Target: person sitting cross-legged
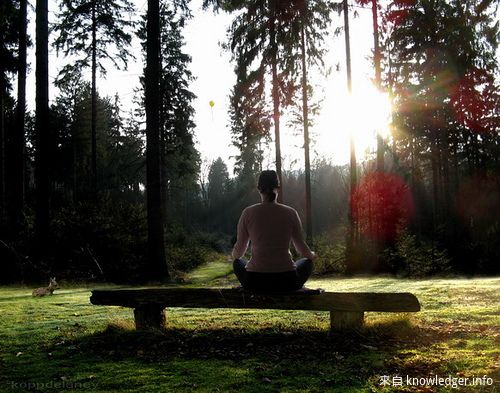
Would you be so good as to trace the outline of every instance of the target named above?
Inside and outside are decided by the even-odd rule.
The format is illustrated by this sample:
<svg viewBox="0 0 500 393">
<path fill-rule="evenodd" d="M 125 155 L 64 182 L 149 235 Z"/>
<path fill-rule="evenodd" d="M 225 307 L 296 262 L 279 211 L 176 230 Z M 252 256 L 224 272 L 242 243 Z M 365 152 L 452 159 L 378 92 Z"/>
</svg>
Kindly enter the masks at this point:
<svg viewBox="0 0 500 393">
<path fill-rule="evenodd" d="M 276 201 L 280 186 L 278 177 L 275 171 L 267 170 L 261 173 L 258 180 L 258 188 L 262 202 L 245 208 L 240 217 L 237 228 L 237 240 L 232 251 L 234 272 L 244 289 L 252 291 L 265 292 L 281 292 L 294 291 L 303 287 L 313 270 L 313 260 L 316 256 L 304 241 L 301 222 L 296 210 Z M 304 258 L 294 261 L 290 253 L 289 248 L 291 240 L 295 248 Z M 242 258 L 248 247 L 251 241 L 251 258 L 248 262 Z"/>
</svg>

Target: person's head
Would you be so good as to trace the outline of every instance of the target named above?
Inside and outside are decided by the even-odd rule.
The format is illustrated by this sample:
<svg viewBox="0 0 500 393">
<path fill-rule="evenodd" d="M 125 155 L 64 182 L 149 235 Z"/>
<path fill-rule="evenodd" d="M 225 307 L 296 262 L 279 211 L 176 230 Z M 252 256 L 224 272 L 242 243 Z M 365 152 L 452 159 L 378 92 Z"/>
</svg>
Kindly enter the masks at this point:
<svg viewBox="0 0 500 393">
<path fill-rule="evenodd" d="M 259 176 L 258 183 L 258 189 L 264 201 L 272 202 L 275 201 L 280 187 L 279 180 L 277 173 L 273 170 L 266 170 L 261 172 Z"/>
</svg>

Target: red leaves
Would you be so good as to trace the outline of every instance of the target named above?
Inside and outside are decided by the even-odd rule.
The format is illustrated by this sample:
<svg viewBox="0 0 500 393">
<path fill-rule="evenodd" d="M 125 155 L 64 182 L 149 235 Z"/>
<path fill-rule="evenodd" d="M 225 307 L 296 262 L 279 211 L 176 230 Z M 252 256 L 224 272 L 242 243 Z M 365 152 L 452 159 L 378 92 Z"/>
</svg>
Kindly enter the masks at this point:
<svg viewBox="0 0 500 393">
<path fill-rule="evenodd" d="M 391 242 L 395 241 L 398 235 L 406 226 L 409 220 L 413 216 L 414 210 L 414 206 L 412 197 L 408 186 L 397 176 L 393 174 L 375 172 L 364 177 L 351 195 L 351 212 L 362 234 L 372 239 L 384 242 Z"/>
<path fill-rule="evenodd" d="M 464 126 L 476 132 L 482 133 L 487 131 L 491 128 L 488 122 L 490 116 L 493 112 L 495 107 L 498 103 L 494 93 L 495 88 L 493 78 L 489 73 L 481 69 L 475 68 L 468 71 L 456 86 L 451 98 L 451 104 L 455 113 L 456 119 Z"/>
<path fill-rule="evenodd" d="M 409 13 L 409 9 L 401 9 L 399 10 L 395 10 L 387 12 L 386 16 L 386 20 L 396 25 L 400 25 L 401 24 L 405 21 Z"/>
</svg>

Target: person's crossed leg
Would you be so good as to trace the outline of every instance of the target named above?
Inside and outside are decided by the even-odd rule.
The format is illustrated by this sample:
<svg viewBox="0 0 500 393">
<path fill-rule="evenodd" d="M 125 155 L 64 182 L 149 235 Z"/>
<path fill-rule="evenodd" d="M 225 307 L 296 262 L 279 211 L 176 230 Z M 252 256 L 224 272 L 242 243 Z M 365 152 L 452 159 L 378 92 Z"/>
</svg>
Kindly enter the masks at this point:
<svg viewBox="0 0 500 393">
<path fill-rule="evenodd" d="M 297 281 L 297 289 L 302 288 L 305 283 L 309 278 L 312 273 L 313 269 L 313 264 L 312 260 L 306 258 L 302 258 L 295 262 L 296 267 Z M 233 270 L 239 281 L 244 288 L 247 281 L 247 276 L 246 266 L 248 261 L 241 259 L 235 259 L 233 263 Z"/>
</svg>

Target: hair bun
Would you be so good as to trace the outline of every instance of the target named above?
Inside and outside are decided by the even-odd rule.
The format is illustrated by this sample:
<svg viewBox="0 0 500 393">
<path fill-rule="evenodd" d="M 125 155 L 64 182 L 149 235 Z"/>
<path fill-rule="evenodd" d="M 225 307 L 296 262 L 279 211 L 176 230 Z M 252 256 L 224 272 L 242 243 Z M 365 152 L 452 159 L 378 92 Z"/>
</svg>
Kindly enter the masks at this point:
<svg viewBox="0 0 500 393">
<path fill-rule="evenodd" d="M 280 187 L 279 180 L 277 173 L 273 170 L 266 170 L 261 172 L 259 176 L 258 183 L 258 188 L 261 193 L 267 196 L 269 201 L 274 201 L 276 198 L 276 194 L 273 190 Z"/>
</svg>

